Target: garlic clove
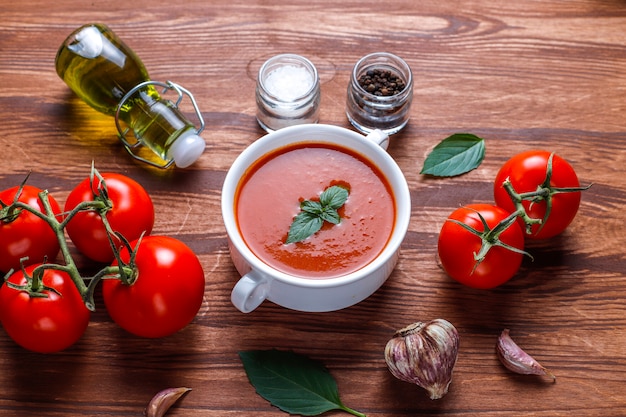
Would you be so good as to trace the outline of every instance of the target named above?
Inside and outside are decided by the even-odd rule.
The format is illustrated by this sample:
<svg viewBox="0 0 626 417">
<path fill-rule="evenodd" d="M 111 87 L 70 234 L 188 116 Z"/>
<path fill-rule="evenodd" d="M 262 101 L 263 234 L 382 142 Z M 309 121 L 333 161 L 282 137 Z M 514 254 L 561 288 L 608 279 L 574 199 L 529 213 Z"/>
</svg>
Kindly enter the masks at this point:
<svg viewBox="0 0 626 417">
<path fill-rule="evenodd" d="M 442 319 L 436 319 L 426 323 L 416 322 L 396 332 L 394 336 L 388 342 L 385 348 L 385 359 L 390 372 L 398 379 L 415 384 L 427 390 L 431 399 L 438 399 L 444 396 L 448 391 L 457 357 L 459 345 L 459 334 L 455 327 L 447 321 Z"/>
<path fill-rule="evenodd" d="M 521 349 L 511 338 L 509 329 L 504 329 L 498 339 L 496 346 L 496 352 L 499 359 L 504 366 L 513 372 L 520 374 L 527 374 L 547 376 L 551 377 L 556 382 L 556 376 L 549 371 L 533 358 Z"/>
<path fill-rule="evenodd" d="M 181 387 L 176 388 L 168 388 L 158 392 L 151 400 L 148 405 L 145 413 L 146 417 L 163 417 L 165 414 L 178 399 L 186 393 L 191 390 L 191 388 Z"/>
</svg>

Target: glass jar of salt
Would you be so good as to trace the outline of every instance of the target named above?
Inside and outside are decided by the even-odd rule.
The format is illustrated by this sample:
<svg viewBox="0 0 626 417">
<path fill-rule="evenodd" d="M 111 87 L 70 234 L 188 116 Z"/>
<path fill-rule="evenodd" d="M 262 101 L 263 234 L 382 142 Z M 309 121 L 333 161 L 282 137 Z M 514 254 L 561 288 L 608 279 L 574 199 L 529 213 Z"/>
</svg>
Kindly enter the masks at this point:
<svg viewBox="0 0 626 417">
<path fill-rule="evenodd" d="M 346 113 L 349 120 L 356 129 L 363 133 L 368 134 L 377 129 L 389 134 L 398 133 L 407 123 L 410 116 L 410 110 L 413 94 L 413 79 L 411 70 L 408 64 L 398 56 L 384 52 L 376 52 L 363 57 L 354 65 L 347 91 Z"/>
<path fill-rule="evenodd" d="M 309 60 L 301 56 L 293 54 L 281 54 L 268 59 L 259 70 L 256 89 L 257 115 L 258 123 L 265 131 L 269 132 L 293 125 L 307 123 L 317 123 L 319 118 L 320 90 L 320 82 L 316 68 Z"/>
</svg>

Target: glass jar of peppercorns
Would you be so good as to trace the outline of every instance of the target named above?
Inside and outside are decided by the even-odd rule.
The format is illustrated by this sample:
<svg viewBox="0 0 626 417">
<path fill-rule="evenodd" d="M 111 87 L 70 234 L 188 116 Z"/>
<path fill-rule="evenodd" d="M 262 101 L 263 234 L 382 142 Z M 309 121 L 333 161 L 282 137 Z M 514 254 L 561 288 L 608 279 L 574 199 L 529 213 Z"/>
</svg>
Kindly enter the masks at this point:
<svg viewBox="0 0 626 417">
<path fill-rule="evenodd" d="M 346 113 L 349 120 L 354 127 L 363 133 L 367 134 L 374 130 L 379 129 L 390 135 L 399 131 L 408 123 L 413 92 L 413 83 L 411 70 L 407 63 L 399 57 L 389 53 L 377 52 L 365 56 L 356 63 L 353 70 L 347 93 Z"/>
</svg>

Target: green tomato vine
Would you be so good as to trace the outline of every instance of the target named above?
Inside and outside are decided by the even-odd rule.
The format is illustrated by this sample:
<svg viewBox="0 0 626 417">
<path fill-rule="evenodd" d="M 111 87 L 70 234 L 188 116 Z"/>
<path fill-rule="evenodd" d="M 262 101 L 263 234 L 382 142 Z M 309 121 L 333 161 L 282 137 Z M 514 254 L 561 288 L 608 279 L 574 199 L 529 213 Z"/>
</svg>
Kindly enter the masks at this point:
<svg viewBox="0 0 626 417">
<path fill-rule="evenodd" d="M 54 213 L 50 203 L 48 190 L 42 190 L 38 196 L 44 209 L 40 211 L 23 202 L 17 201 L 29 176 L 21 184 L 12 203 L 7 205 L 3 204 L 0 210 L 0 219 L 7 223 L 16 219 L 23 210 L 31 213 L 47 223 L 56 234 L 64 264 L 49 263 L 45 261 L 34 269 L 30 277 L 26 272 L 24 266 L 25 259 L 22 260 L 22 271 L 27 281 L 26 285 L 16 285 L 6 280 L 14 271 L 9 271 L 4 277 L 5 284 L 16 290 L 26 292 L 32 297 L 47 297 L 46 291 L 57 291 L 43 285 L 42 280 L 45 269 L 59 270 L 68 274 L 81 295 L 86 307 L 91 311 L 95 311 L 94 292 L 99 282 L 103 279 L 119 279 L 124 283 L 130 285 L 137 279 L 135 262 L 136 248 L 130 248 L 129 242 L 120 234 L 113 231 L 107 219 L 106 214 L 112 207 L 104 179 L 92 164 L 90 176 L 90 182 L 93 190 L 94 179 L 99 179 L 99 185 L 91 201 L 85 201 L 77 205 L 70 211 L 59 217 Z M 117 262 L 116 266 L 107 266 L 98 271 L 95 275 L 88 277 L 82 276 L 71 254 L 65 235 L 65 228 L 75 215 L 83 211 L 94 211 L 99 214 L 107 232 L 108 239 Z M 119 238 L 123 245 L 128 248 L 131 255 L 129 262 L 125 262 L 121 259 L 119 250 L 114 243 L 113 236 Z"/>
</svg>

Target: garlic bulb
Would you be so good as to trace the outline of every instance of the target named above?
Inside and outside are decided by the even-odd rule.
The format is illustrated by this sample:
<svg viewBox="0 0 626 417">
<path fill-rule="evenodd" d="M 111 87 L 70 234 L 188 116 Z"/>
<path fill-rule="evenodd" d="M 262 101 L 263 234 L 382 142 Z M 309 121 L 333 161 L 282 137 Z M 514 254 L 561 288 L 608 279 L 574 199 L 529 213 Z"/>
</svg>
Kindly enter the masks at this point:
<svg viewBox="0 0 626 417">
<path fill-rule="evenodd" d="M 385 359 L 391 373 L 397 378 L 407 382 L 414 383 L 428 391 L 431 399 L 438 399 L 444 396 L 448 391 L 457 357 L 459 345 L 459 335 L 455 327 L 447 321 L 442 319 L 436 319 L 426 323 L 416 322 L 396 332 L 393 338 L 389 340 L 385 348 Z"/>
</svg>

